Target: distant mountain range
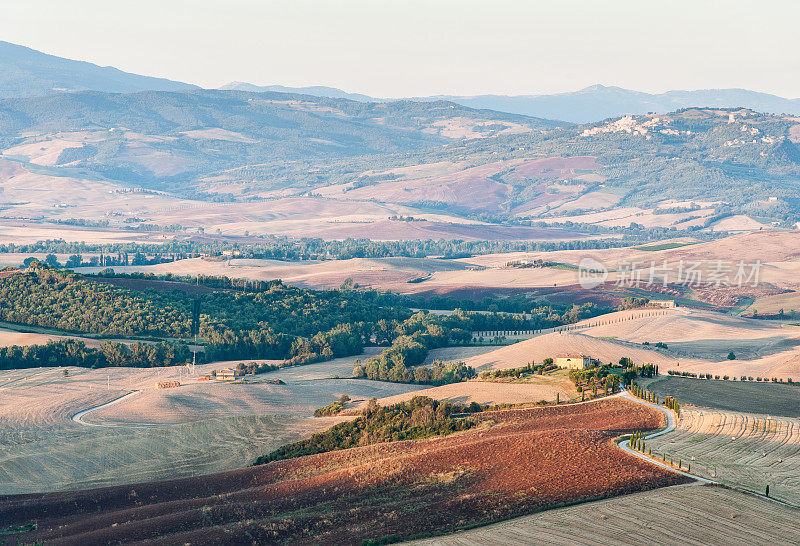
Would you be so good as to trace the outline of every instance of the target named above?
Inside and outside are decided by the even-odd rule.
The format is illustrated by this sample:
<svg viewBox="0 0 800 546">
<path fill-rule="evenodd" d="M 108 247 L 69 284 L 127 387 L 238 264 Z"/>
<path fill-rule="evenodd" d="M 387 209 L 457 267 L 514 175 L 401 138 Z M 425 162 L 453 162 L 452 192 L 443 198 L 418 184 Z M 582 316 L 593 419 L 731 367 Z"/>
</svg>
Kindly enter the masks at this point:
<svg viewBox="0 0 800 546">
<path fill-rule="evenodd" d="M 486 95 L 472 96 L 440 95 L 425 97 L 413 97 L 408 100 L 421 101 L 443 100 L 478 109 L 484 109 L 575 123 L 589 123 L 626 115 L 640 115 L 653 112 L 663 113 L 689 107 L 737 108 L 741 107 L 765 113 L 788 114 L 800 115 L 800 99 L 787 99 L 769 94 L 740 89 L 723 89 L 684 91 L 673 91 L 657 94 L 633 91 L 614 86 L 594 85 L 578 91 L 546 95 Z M 340 98 L 365 102 L 383 102 L 390 100 L 356 93 L 349 93 L 336 88 L 320 86 L 300 87 L 288 87 L 276 85 L 261 87 L 235 81 L 221 88 L 256 92 L 273 91 L 304 94 L 323 97 Z"/>
<path fill-rule="evenodd" d="M 613 212 L 619 225 L 646 224 L 682 229 L 711 227 L 723 215 L 745 214 L 786 225 L 800 220 L 800 127 L 798 102 L 747 91 L 670 92 L 658 96 L 599 85 L 574 93 L 535 97 L 464 97 L 379 101 L 327 87 L 293 88 L 274 86 L 270 90 L 240 83 L 209 90 L 56 58 L 5 43 L 0 49 L 0 67 L 15 66 L 16 79 L 0 76 L 0 206 L 19 207 L 15 213 L 33 217 L 26 203 L 38 201 L 41 215 L 76 213 L 63 201 L 64 189 L 55 196 L 30 191 L 32 179 L 60 189 L 71 180 L 92 181 L 94 192 L 133 190 L 164 191 L 189 199 L 245 200 L 282 197 L 323 198 L 330 201 L 394 204 L 489 221 L 524 218 L 608 221 L 594 213 Z M 519 110 L 526 104 L 549 119 L 497 110 Z M 551 118 L 592 119 L 586 124 L 555 122 Z M 52 91 L 93 87 L 117 91 Z M 152 84 L 178 89 L 137 91 Z M 39 96 L 2 98 L 3 94 L 35 93 Z M 757 110 L 792 112 L 787 115 L 761 114 Z M 714 107 L 689 107 L 697 101 Z"/>
<path fill-rule="evenodd" d="M 112 67 L 102 67 L 88 62 L 72 60 L 50 55 L 22 46 L 6 42 L 0 40 L 0 98 L 41 96 L 58 92 L 67 92 L 91 90 L 96 91 L 127 93 L 147 90 L 170 91 L 197 89 L 194 85 L 159 78 L 143 76 L 124 72 Z"/>
<path fill-rule="evenodd" d="M 594 85 L 578 91 L 546 95 L 515 96 L 487 95 L 462 97 L 458 96 L 447 96 L 425 97 L 417 100 L 448 100 L 468 107 L 486 109 L 578 123 L 589 123 L 624 115 L 640 115 L 648 113 L 665 113 L 688 107 L 745 108 L 760 112 L 780 114 L 800 114 L 800 99 L 787 99 L 773 95 L 741 89 L 721 89 L 686 91 L 674 91 L 658 94 L 633 91 L 613 86 Z"/>
<path fill-rule="evenodd" d="M 218 88 L 221 90 L 233 90 L 251 92 L 275 92 L 310 95 L 320 97 L 351 100 L 361 102 L 388 102 L 388 100 L 371 97 L 367 95 L 356 93 L 349 93 L 333 87 L 323 86 L 291 87 L 280 85 L 259 86 L 243 82 L 233 82 Z"/>
<path fill-rule="evenodd" d="M 490 95 L 468 96 L 444 95 L 404 99 L 421 102 L 447 101 L 472 108 L 483 109 L 574 123 L 589 123 L 629 114 L 639 115 L 651 112 L 662 113 L 693 106 L 723 108 L 744 107 L 758 112 L 800 115 L 800 99 L 788 99 L 769 94 L 740 89 L 721 89 L 686 91 L 674 91 L 658 94 L 633 91 L 613 86 L 594 85 L 578 91 L 546 95 Z M 0 41 L 0 98 L 41 96 L 58 92 L 91 91 L 126 93 L 145 91 L 174 91 L 198 89 L 196 85 L 124 72 L 112 67 L 101 67 L 91 63 L 67 59 L 47 54 L 22 46 Z M 259 86 L 242 82 L 232 82 L 219 89 L 253 92 L 277 92 L 299 94 L 361 102 L 390 102 L 394 100 L 347 92 L 336 88 L 324 86 L 292 87 L 277 85 Z"/>
</svg>

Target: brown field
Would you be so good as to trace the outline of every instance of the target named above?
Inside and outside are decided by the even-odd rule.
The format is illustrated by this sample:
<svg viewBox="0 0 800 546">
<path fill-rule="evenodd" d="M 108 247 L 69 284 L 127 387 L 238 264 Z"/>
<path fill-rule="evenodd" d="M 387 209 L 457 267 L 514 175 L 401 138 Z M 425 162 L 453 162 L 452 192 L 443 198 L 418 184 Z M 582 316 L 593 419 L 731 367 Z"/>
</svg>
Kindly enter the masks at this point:
<svg viewBox="0 0 800 546">
<path fill-rule="evenodd" d="M 612 496 L 687 482 L 686 478 L 658 468 L 618 450 L 612 439 L 625 431 L 660 427 L 664 416 L 617 399 L 581 405 L 492 412 L 482 416 L 482 427 L 442 438 L 381 444 L 315 455 L 209 476 L 69 493 L 0 497 L 0 523 L 3 527 L 37 521 L 38 529 L 22 536 L 22 540 L 61 544 L 146 541 L 158 538 L 169 543 L 238 544 L 244 541 L 359 544 L 362 540 L 454 531 L 464 527 L 534 512 L 566 502 Z"/>
<path fill-rule="evenodd" d="M 666 260 L 667 264 L 677 266 L 680 260 L 713 262 L 717 260 L 752 263 L 760 259 L 766 266 L 762 268 L 760 281 L 773 283 L 790 289 L 798 287 L 796 274 L 800 258 L 800 231 L 761 231 L 732 236 L 712 241 L 676 248 L 652 251 L 629 247 L 594 250 L 568 250 L 551 252 L 514 253 L 477 256 L 460 260 L 467 263 L 489 267 L 503 267 L 508 261 L 543 259 L 549 261 L 578 265 L 581 259 L 588 256 L 606 264 L 612 274 L 609 279 L 615 280 L 614 269 L 622 262 L 641 262 L 647 264 L 654 260 L 658 265 Z"/>
<path fill-rule="evenodd" d="M 800 291 L 793 291 L 779 294 L 767 295 L 757 298 L 743 313 L 751 315 L 755 312 L 761 315 L 777 315 L 782 308 L 786 314 L 792 311 L 800 311 Z"/>
<path fill-rule="evenodd" d="M 649 440 L 648 445 L 653 452 L 660 454 L 665 452 L 675 460 L 681 458 L 684 466 L 690 462 L 692 472 L 728 485 L 763 494 L 766 484 L 770 485 L 770 496 L 794 505 L 800 504 L 797 500 L 800 493 L 800 420 L 792 418 L 684 407 L 676 430 L 665 435 Z"/>
<path fill-rule="evenodd" d="M 494 179 L 497 175 L 507 171 L 507 180 L 538 179 L 541 193 L 548 195 L 551 206 L 574 199 L 585 186 L 578 184 L 568 184 L 563 181 L 578 178 L 575 170 L 594 170 L 600 168 L 593 157 L 545 158 L 528 158 L 491 162 L 479 165 L 455 162 L 440 162 L 433 165 L 391 170 L 400 178 L 369 187 L 354 188 L 350 185 L 337 185 L 319 190 L 319 194 L 336 199 L 377 199 L 382 202 L 401 203 L 413 203 L 427 201 L 436 201 L 472 209 L 499 212 L 508 203 L 509 185 Z M 528 214 L 538 211 L 544 203 L 535 198 L 523 206 Z M 590 197 L 584 206 L 600 206 L 607 203 L 608 199 L 594 200 Z"/>
<path fill-rule="evenodd" d="M 548 511 L 446 536 L 417 541 L 412 544 L 435 546 L 487 545 L 508 546 L 535 544 L 544 544 L 570 546 L 588 542 L 604 545 L 629 544 L 696 544 L 713 545 L 746 544 L 795 544 L 800 542 L 800 527 L 797 510 L 750 495 L 716 486 L 688 484 L 632 494 Z"/>
<path fill-rule="evenodd" d="M 675 363 L 676 359 L 657 351 L 605 339 L 599 339 L 580 333 L 554 332 L 534 337 L 464 361 L 479 370 L 512 368 L 522 366 L 533 360 L 540 363 L 546 358 L 564 354 L 586 354 L 605 362 L 618 362 L 621 357 L 628 356 L 637 362 L 657 364 L 668 368 Z"/>
<path fill-rule="evenodd" d="M 672 310 L 645 309 L 616 312 L 590 319 L 568 326 L 566 331 L 545 333 L 505 347 L 466 359 L 465 362 L 479 370 L 519 367 L 533 360 L 540 363 L 544 358 L 571 353 L 585 354 L 605 362 L 618 362 L 621 357 L 628 357 L 641 364 L 650 363 L 658 365 L 663 374 L 670 370 L 737 376 L 743 375 L 788 378 L 800 378 L 800 328 L 769 321 L 745 319 L 713 312 L 680 308 Z M 653 348 L 655 342 L 665 342 L 668 346 L 667 350 Z M 727 360 L 728 351 L 734 351 L 737 359 Z M 646 341 L 651 342 L 650 346 L 642 345 Z"/>
<path fill-rule="evenodd" d="M 475 380 L 429 388 L 411 393 L 406 393 L 380 399 L 381 405 L 387 405 L 409 400 L 416 395 L 423 395 L 439 400 L 447 400 L 454 403 L 467 404 L 474 402 L 491 405 L 533 403 L 543 400 L 554 402 L 558 393 L 562 402 L 578 397 L 574 386 L 567 378 L 565 374 L 553 376 L 548 375 L 540 376 L 535 376 L 530 380 L 518 382 L 487 382 Z"/>
<path fill-rule="evenodd" d="M 708 242 L 658 250 L 659 244 L 601 250 L 513 253 L 479 256 L 457 260 L 415 259 L 359 259 L 317 262 L 288 262 L 244 260 L 211 261 L 198 258 L 153 266 L 133 266 L 114 268 L 122 272 L 138 271 L 159 274 L 193 275 L 204 274 L 264 280 L 281 279 L 285 282 L 311 288 L 333 288 L 350 278 L 360 286 L 411 294 L 446 294 L 469 298 L 497 297 L 516 295 L 550 299 L 562 303 L 581 303 L 589 301 L 616 307 L 624 297 L 677 298 L 700 307 L 739 311 L 750 306 L 748 313 L 757 308 L 751 301 L 763 302 L 763 314 L 784 308 L 787 312 L 796 307 L 792 302 L 800 287 L 800 261 L 796 250 L 800 245 L 800 235 L 793 232 L 756 232 Z M 473 238 L 469 229 L 493 239 L 521 238 L 546 239 L 552 238 L 567 239 L 575 237 L 575 233 L 561 232 L 539 233 L 507 230 L 529 230 L 533 228 L 487 226 L 474 223 L 400 222 L 389 221 L 385 217 L 360 224 L 336 223 L 324 228 L 313 227 L 315 237 L 335 234 L 336 238 L 359 234 L 373 239 L 392 238 L 426 239 L 426 231 L 436 223 L 437 237 L 449 233 L 446 238 Z M 718 260 L 737 263 L 731 256 L 750 264 L 760 259 L 763 263 L 758 286 L 704 287 L 687 288 L 674 282 L 680 262 L 701 261 L 706 272 Z M 592 290 L 579 288 L 577 271 L 559 267 L 517 268 L 507 266 L 508 262 L 541 259 L 575 266 L 585 257 L 593 257 L 610 268 L 608 282 Z M 671 284 L 666 287 L 644 284 L 639 287 L 616 286 L 620 264 L 634 262 L 647 265 L 652 261 L 672 268 Z M 304 226 L 318 218 L 297 220 Z M 408 282 L 426 276 L 423 282 Z M 668 242 L 692 242 L 682 239 Z M 284 213 L 271 211 L 277 217 Z M 91 273 L 99 268 L 86 268 Z"/>
<path fill-rule="evenodd" d="M 0 329 L 0 347 L 5 347 L 15 345 L 23 346 L 28 345 L 34 345 L 45 344 L 51 340 L 65 339 L 70 336 L 51 335 L 47 334 L 18 332 L 4 329 Z M 99 342 L 95 343 L 99 346 Z"/>
</svg>

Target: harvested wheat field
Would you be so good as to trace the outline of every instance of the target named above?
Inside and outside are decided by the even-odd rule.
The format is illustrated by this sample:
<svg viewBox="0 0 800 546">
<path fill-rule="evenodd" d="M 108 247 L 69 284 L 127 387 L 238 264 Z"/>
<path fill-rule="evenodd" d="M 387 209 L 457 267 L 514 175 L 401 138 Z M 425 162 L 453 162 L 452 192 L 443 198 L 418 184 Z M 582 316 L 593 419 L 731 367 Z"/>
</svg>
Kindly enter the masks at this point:
<svg viewBox="0 0 800 546">
<path fill-rule="evenodd" d="M 62 336 L 36 333 L 20 332 L 4 329 L 0 329 L 0 347 L 6 347 L 16 345 L 20 346 L 33 345 L 40 345 L 45 344 L 49 341 L 53 340 L 66 339 L 68 336 Z"/>
<path fill-rule="evenodd" d="M 688 482 L 687 478 L 655 467 L 617 449 L 613 438 L 628 430 L 658 428 L 663 422 L 663 414 L 617 399 L 579 405 L 479 413 L 480 424 L 474 429 L 440 438 L 378 444 L 296 458 L 210 476 L 67 493 L 0 497 L 0 527 L 37 522 L 39 528 L 20 537 L 23 541 L 42 541 L 48 544 L 75 544 L 161 540 L 169 543 L 230 544 L 275 542 L 360 544 L 365 539 L 401 538 L 417 534 L 451 532 L 465 527 L 534 512 L 565 502 L 629 493 Z"/>
<path fill-rule="evenodd" d="M 650 363 L 658 365 L 663 373 L 669 370 L 736 376 L 745 375 L 784 378 L 800 378 L 800 327 L 759 320 L 738 318 L 714 312 L 683 309 L 664 310 L 640 309 L 612 313 L 589 319 L 568 326 L 559 331 L 545 333 L 515 344 L 466 359 L 466 363 L 479 370 L 520 367 L 533 360 L 540 363 L 543 359 L 561 354 L 585 354 L 606 363 L 619 361 L 620 357 L 629 357 L 639 364 Z M 655 348 L 654 343 L 667 342 L 668 349 Z M 733 350 L 736 360 L 728 360 L 727 356 Z"/>
<path fill-rule="evenodd" d="M 686 408 L 681 410 L 681 417 L 675 431 L 650 440 L 647 445 L 656 454 L 666 453 L 676 461 L 682 459 L 684 467 L 689 462 L 693 473 L 729 485 L 760 493 L 764 492 L 766 484 L 770 486 L 770 496 L 798 506 L 800 495 L 800 419 L 703 409 Z"/>
<path fill-rule="evenodd" d="M 412 544 L 433 546 L 512 545 L 543 544 L 568 546 L 589 542 L 602 545 L 631 544 L 693 544 L 716 545 L 743 544 L 796 544 L 800 542 L 800 527 L 797 510 L 750 495 L 716 486 L 690 484 L 664 488 L 552 510 L 446 536 L 417 541 Z"/>
<path fill-rule="evenodd" d="M 714 312 L 680 308 L 660 311 L 656 314 L 648 311 L 637 310 L 614 313 L 593 319 L 599 326 L 584 328 L 580 332 L 593 337 L 608 338 L 640 344 L 646 342 L 664 342 L 668 344 L 669 354 L 677 358 L 704 359 L 712 361 L 724 360 L 729 351 L 734 351 L 738 359 L 754 360 L 793 350 L 800 345 L 800 328 L 787 326 L 771 321 L 741 318 Z M 583 324 L 593 322 L 584 320 Z"/>
<path fill-rule="evenodd" d="M 653 363 L 661 366 L 664 370 L 672 368 L 678 360 L 667 354 L 627 343 L 604 339 L 598 339 L 581 333 L 561 332 L 554 332 L 538 336 L 480 355 L 465 360 L 465 362 L 479 370 L 513 368 L 523 366 L 532 360 L 540 363 L 546 358 L 564 354 L 584 354 L 600 360 L 605 363 L 612 362 L 616 363 L 623 356 L 631 357 L 636 363 Z"/>
<path fill-rule="evenodd" d="M 344 394 L 355 400 L 364 400 L 374 397 L 381 398 L 421 390 L 423 386 L 358 379 L 325 379 L 291 382 L 281 385 L 257 382 L 256 378 L 253 383 L 212 382 L 198 382 L 172 389 L 149 389 L 124 401 L 92 413 L 91 420 L 96 423 L 113 425 L 164 424 L 196 421 L 203 419 L 239 415 L 285 414 L 299 416 L 311 416 L 315 409 L 329 404 Z"/>
<path fill-rule="evenodd" d="M 755 311 L 760 315 L 778 315 L 782 309 L 786 313 L 793 311 L 800 311 L 800 291 L 793 291 L 779 294 L 764 296 L 756 299 L 743 313 L 752 315 Z"/>
<path fill-rule="evenodd" d="M 251 383 L 198 382 L 181 367 L 157 368 L 107 368 L 94 370 L 78 368 L 52 368 L 0 371 L 0 494 L 72 489 L 196 475 L 239 468 L 251 462 L 258 454 L 326 428 L 338 420 L 310 418 L 314 409 L 331 403 L 344 393 L 357 401 L 418 390 L 421 386 L 348 379 L 332 379 L 337 375 L 350 376 L 355 356 L 323 363 L 283 369 L 253 378 Z M 93 411 L 80 417 L 82 424 L 72 420 L 75 414 L 111 401 L 133 391 L 139 392 L 117 403 Z M 237 362 L 198 365 L 202 374 Z M 156 389 L 158 381 L 180 381 L 180 388 Z M 281 379 L 286 384 L 278 385 L 258 381 Z M 366 352 L 361 358 L 372 355 L 377 349 Z"/>
<path fill-rule="evenodd" d="M 669 395 L 674 397 L 682 404 L 731 411 L 800 418 L 800 385 L 768 381 L 740 381 L 738 376 L 736 381 L 730 380 L 718 380 L 700 379 L 670 376 L 660 376 L 654 380 L 642 379 L 637 383 L 662 396 Z"/>
<path fill-rule="evenodd" d="M 534 403 L 544 400 L 550 402 L 555 401 L 558 394 L 562 402 L 579 396 L 574 386 L 565 375 L 554 376 L 545 375 L 533 377 L 530 381 L 516 382 L 488 382 L 477 380 L 449 384 L 379 399 L 380 405 L 387 405 L 409 400 L 414 396 L 419 395 L 426 396 L 438 400 L 445 400 L 462 405 L 474 402 L 491 405 Z"/>
<path fill-rule="evenodd" d="M 613 313 L 583 322 L 599 322 L 600 325 L 584 329 L 583 332 L 594 337 L 613 337 L 617 339 L 636 343 L 651 342 L 683 343 L 707 340 L 765 339 L 777 336 L 800 337 L 800 330 L 788 330 L 775 322 L 740 318 L 718 313 L 692 309 L 679 308 L 659 310 L 659 314 L 653 314 L 648 310 L 632 310 Z"/>
<path fill-rule="evenodd" d="M 119 273 L 142 272 L 160 275 L 166 274 L 195 276 L 200 275 L 213 275 L 254 280 L 267 280 L 280 279 L 288 284 L 310 288 L 323 289 L 338 288 L 347 278 L 364 287 L 415 286 L 407 282 L 438 269 L 446 270 L 463 269 L 467 266 L 459 262 L 449 263 L 443 260 L 425 259 L 402 259 L 398 258 L 376 259 L 357 258 L 345 260 L 311 261 L 299 262 L 283 262 L 276 260 L 234 260 L 224 261 L 194 258 L 154 265 L 134 266 L 118 266 L 113 269 Z M 76 270 L 86 273 L 96 273 L 104 269 L 99 267 L 83 267 Z"/>
<path fill-rule="evenodd" d="M 328 419 L 300 418 L 285 415 L 237 416 L 170 425 L 133 427 L 69 426 L 54 428 L 34 428 L 0 433 L 0 493 L 9 494 L 72 490 L 199 475 L 244 467 L 263 452 L 300 439 L 330 426 L 337 421 Z"/>
<path fill-rule="evenodd" d="M 676 273 L 681 259 L 685 262 L 699 261 L 705 264 L 712 264 L 717 261 L 736 264 L 741 260 L 746 264 L 752 264 L 759 260 L 764 264 L 760 271 L 759 281 L 772 283 L 781 288 L 795 290 L 799 288 L 797 280 L 797 263 L 800 256 L 800 234 L 796 231 L 756 231 L 676 248 L 649 250 L 647 244 L 643 247 L 627 247 L 593 250 L 567 250 L 551 252 L 535 252 L 486 255 L 467 258 L 460 260 L 466 263 L 493 268 L 502 268 L 510 261 L 518 260 L 529 261 L 540 259 L 547 261 L 577 265 L 585 257 L 590 257 L 605 265 L 610 273 L 609 280 L 616 281 L 621 264 L 640 263 L 639 267 L 649 268 L 651 262 L 660 265 L 666 262 Z M 577 283 L 577 273 L 573 272 L 573 283 Z"/>
</svg>

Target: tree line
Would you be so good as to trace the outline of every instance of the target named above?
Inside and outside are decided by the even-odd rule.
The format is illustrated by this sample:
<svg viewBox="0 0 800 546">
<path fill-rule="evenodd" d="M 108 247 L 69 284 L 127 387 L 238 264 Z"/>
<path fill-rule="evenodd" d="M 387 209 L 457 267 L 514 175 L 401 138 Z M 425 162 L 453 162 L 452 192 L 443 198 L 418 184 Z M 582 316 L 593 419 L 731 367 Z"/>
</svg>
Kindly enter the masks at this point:
<svg viewBox="0 0 800 546">
<path fill-rule="evenodd" d="M 105 342 L 98 348 L 88 348 L 83 341 L 68 339 L 66 340 L 52 340 L 43 345 L 16 346 L 0 347 L 0 369 L 21 369 L 39 367 L 72 366 L 89 368 L 110 367 L 158 367 L 178 365 L 191 360 L 192 354 L 187 344 L 160 342 L 151 344 L 138 342 L 131 344 L 116 342 Z"/>
</svg>

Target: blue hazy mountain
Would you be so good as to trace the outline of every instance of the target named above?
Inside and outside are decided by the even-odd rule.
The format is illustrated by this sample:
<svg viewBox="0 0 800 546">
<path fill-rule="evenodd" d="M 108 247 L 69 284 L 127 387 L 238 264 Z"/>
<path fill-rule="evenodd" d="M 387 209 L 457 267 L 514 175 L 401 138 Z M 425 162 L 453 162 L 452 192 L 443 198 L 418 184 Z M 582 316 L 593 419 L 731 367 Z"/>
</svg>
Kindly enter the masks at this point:
<svg viewBox="0 0 800 546">
<path fill-rule="evenodd" d="M 87 62 L 67 59 L 43 53 L 30 48 L 6 42 L 0 40 L 0 97 L 23 97 L 38 96 L 62 92 L 83 91 L 87 90 L 126 93 L 148 90 L 165 91 L 176 91 L 198 88 L 193 85 L 160 78 L 144 76 L 125 72 L 112 67 L 103 67 Z"/>
<path fill-rule="evenodd" d="M 800 114 L 800 99 L 788 99 L 769 94 L 742 89 L 719 89 L 684 91 L 679 90 L 656 94 L 629 90 L 614 86 L 594 85 L 578 91 L 546 95 L 513 96 L 493 95 L 469 96 L 448 96 L 426 97 L 420 100 L 448 100 L 471 108 L 488 109 L 550 119 L 556 119 L 577 123 L 588 123 L 628 114 L 639 115 L 651 112 L 662 113 L 690 107 L 736 108 L 741 107 L 764 113 L 787 114 Z"/>
<path fill-rule="evenodd" d="M 764 113 L 800 115 L 800 99 L 788 99 L 769 94 L 741 89 L 717 89 L 686 91 L 679 90 L 656 94 L 629 90 L 614 86 L 594 85 L 574 92 L 539 95 L 484 95 L 470 96 L 440 95 L 408 99 L 423 102 L 442 100 L 477 109 L 485 109 L 546 119 L 560 120 L 575 123 L 589 123 L 625 115 L 640 115 L 652 112 L 664 113 L 690 107 L 736 108 L 741 107 Z M 236 81 L 221 88 L 255 92 L 278 92 L 297 93 L 332 98 L 345 98 L 362 102 L 382 102 L 388 99 L 348 92 L 326 86 L 288 87 L 277 85 L 257 86 Z"/>
<path fill-rule="evenodd" d="M 329 98 L 346 99 L 361 102 L 385 102 L 385 100 L 358 93 L 349 93 L 337 88 L 325 86 L 292 87 L 280 85 L 275 85 L 259 86 L 243 82 L 232 82 L 219 88 L 222 90 L 231 90 L 251 92 L 277 92 L 307 95 Z"/>
</svg>

